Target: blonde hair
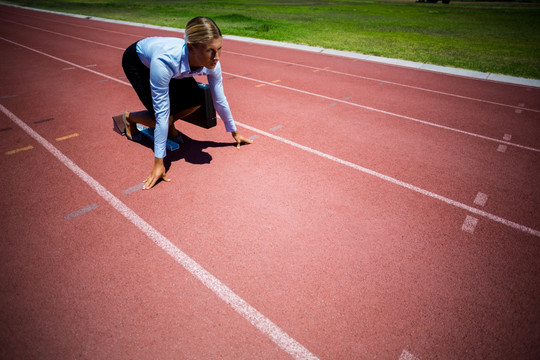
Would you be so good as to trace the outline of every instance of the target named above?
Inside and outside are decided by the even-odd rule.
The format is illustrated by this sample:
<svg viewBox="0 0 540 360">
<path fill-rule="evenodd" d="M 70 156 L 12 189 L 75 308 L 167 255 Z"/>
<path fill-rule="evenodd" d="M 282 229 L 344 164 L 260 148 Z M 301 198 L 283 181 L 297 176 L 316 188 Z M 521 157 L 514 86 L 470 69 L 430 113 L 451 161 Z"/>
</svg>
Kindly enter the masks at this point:
<svg viewBox="0 0 540 360">
<path fill-rule="evenodd" d="M 213 20 L 209 18 L 205 17 L 197 17 L 192 19 L 187 23 L 185 31 L 185 40 L 195 45 L 208 42 L 208 41 L 222 37 L 222 34 L 219 28 Z"/>
</svg>

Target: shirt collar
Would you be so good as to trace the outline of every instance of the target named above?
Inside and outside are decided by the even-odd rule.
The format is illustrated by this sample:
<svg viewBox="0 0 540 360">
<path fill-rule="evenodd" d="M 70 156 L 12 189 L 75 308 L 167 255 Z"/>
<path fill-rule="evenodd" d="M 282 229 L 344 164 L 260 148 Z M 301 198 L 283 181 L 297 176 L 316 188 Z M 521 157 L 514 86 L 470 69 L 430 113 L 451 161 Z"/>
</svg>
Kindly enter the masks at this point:
<svg viewBox="0 0 540 360">
<path fill-rule="evenodd" d="M 182 59 L 180 65 L 180 72 L 183 73 L 190 73 L 189 58 L 188 50 L 186 41 L 185 43 L 184 41 L 184 46 L 183 44 L 181 59 Z"/>
<path fill-rule="evenodd" d="M 180 64 L 180 72 L 184 74 L 186 73 L 192 75 L 204 75 L 207 73 L 205 72 L 206 68 L 205 67 L 201 67 L 196 69 L 192 71 L 189 64 L 189 54 L 187 45 L 186 41 L 183 46 L 182 53 L 182 60 Z"/>
</svg>

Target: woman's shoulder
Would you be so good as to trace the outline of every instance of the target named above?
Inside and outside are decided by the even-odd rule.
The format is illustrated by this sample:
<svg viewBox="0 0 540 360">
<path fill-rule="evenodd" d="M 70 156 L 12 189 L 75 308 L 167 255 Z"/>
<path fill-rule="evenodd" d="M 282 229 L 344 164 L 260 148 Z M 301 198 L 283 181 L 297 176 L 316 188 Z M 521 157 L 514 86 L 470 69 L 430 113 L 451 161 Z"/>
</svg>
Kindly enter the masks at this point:
<svg viewBox="0 0 540 360">
<path fill-rule="evenodd" d="M 145 49 L 150 49 L 157 50 L 160 52 L 168 52 L 181 51 L 185 42 L 183 39 L 174 37 L 148 37 L 143 39 L 138 42 L 138 47 Z"/>
</svg>

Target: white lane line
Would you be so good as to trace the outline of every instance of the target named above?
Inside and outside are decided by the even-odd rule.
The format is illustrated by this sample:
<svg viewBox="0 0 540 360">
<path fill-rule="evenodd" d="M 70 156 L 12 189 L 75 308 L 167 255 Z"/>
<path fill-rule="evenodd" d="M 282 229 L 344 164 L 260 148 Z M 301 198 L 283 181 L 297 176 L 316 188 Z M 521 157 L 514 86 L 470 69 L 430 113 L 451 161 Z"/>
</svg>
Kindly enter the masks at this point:
<svg viewBox="0 0 540 360">
<path fill-rule="evenodd" d="M 96 71 L 91 69 L 84 66 L 81 66 L 66 60 L 57 57 L 30 47 L 21 44 L 7 39 L 1 36 L 0 39 L 15 45 L 22 47 L 26 49 L 37 53 L 41 55 L 49 57 L 53 59 L 64 63 L 72 66 L 73 67 L 81 69 L 106 78 L 125 85 L 131 86 L 130 83 L 118 79 Z"/>
<path fill-rule="evenodd" d="M 518 106 L 507 104 L 466 96 L 430 89 L 389 81 L 363 76 L 348 73 L 329 69 L 327 68 L 322 68 L 296 63 L 285 61 L 259 56 L 224 50 L 223 53 L 231 54 L 243 57 L 249 57 L 261 60 L 285 64 L 289 66 L 295 66 L 307 68 L 316 71 L 323 71 L 340 75 L 372 81 L 378 82 L 378 85 L 387 84 L 432 93 L 452 97 L 489 104 L 499 106 L 535 112 L 540 112 L 540 109 L 533 109 L 525 108 L 523 103 L 518 105 Z"/>
<path fill-rule="evenodd" d="M 227 72 L 223 72 L 223 74 L 232 75 L 247 80 L 265 84 L 296 92 L 333 101 L 337 103 L 341 103 L 353 106 L 399 118 L 446 130 L 494 142 L 501 143 L 519 148 L 536 152 L 540 152 L 540 149 L 522 145 L 490 137 L 443 125 L 434 123 L 403 115 L 386 111 L 363 105 L 315 93 L 286 86 L 252 78 Z"/>
<path fill-rule="evenodd" d="M 1 20 L 7 22 L 34 29 L 53 34 L 77 40 L 103 46 L 112 48 L 124 51 L 126 49 L 124 48 L 123 48 L 107 44 L 90 40 L 57 32 L 25 24 L 9 20 L 4 19 L 0 19 Z"/>
<path fill-rule="evenodd" d="M 292 146 L 305 151 L 335 162 L 391 183 L 443 202 L 453 206 L 502 224 L 540 238 L 540 231 L 531 228 L 503 218 L 495 215 L 443 196 L 402 181 L 366 168 L 350 162 L 325 153 L 297 143 L 276 135 L 239 122 L 235 121 L 237 125 L 257 133 Z"/>
<path fill-rule="evenodd" d="M 298 148 L 363 172 L 377 177 L 381 179 L 433 198 L 437 199 L 451 205 L 468 211 L 490 219 L 521 231 L 540 237 L 540 231 L 528 227 L 483 211 L 434 193 L 385 175 L 333 156 L 283 138 L 242 123 L 235 121 L 235 123 L 245 128 L 274 139 Z M 128 83 L 90 69 L 80 66 L 59 58 L 14 42 L 0 37 L 1 39 L 62 62 L 67 63 L 94 74 L 108 78 L 128 86 L 132 86 Z M 282 86 L 276 84 L 268 83 L 274 86 Z M 338 101 L 348 103 L 339 99 Z M 246 78 L 239 75 L 238 77 Z"/>
<path fill-rule="evenodd" d="M 115 34 L 124 35 L 136 38 L 142 38 L 142 36 L 136 34 L 104 29 L 98 27 L 94 27 L 68 22 L 55 20 L 32 15 L 19 13 L 17 16 L 21 16 L 29 18 L 38 19 L 42 21 L 46 21 L 69 26 L 73 27 L 77 27 L 90 29 L 95 31 L 96 30 Z M 25 7 L 20 7 L 27 10 L 31 10 L 35 12 L 42 12 L 65 16 L 70 17 L 82 18 L 85 16 L 75 14 L 58 12 L 40 9 L 31 8 Z M 96 18 L 92 17 L 92 20 L 105 22 L 104 19 Z M 146 28 L 154 28 L 151 26 L 139 26 Z M 3 5 L 12 6 L 7 4 L 0 4 Z M 110 20 L 111 23 L 115 20 Z M 14 7 L 19 7 L 18 5 Z"/>
<path fill-rule="evenodd" d="M 328 67 L 323 68 L 306 65 L 300 62 L 296 63 L 254 55 L 225 50 L 224 53 L 245 57 L 249 57 L 261 60 L 285 64 L 288 66 L 297 66 L 320 71 L 324 71 L 345 76 L 378 82 L 379 85 L 383 83 L 401 87 L 453 97 L 467 100 L 480 102 L 498 106 L 519 109 L 520 114 L 522 110 L 534 112 L 540 112 L 540 109 L 535 109 L 525 108 L 523 103 L 518 106 L 482 99 L 436 90 L 399 83 L 388 80 L 384 80 L 343 72 L 329 69 Z M 121 34 L 140 38 L 140 35 L 134 35 L 132 34 L 83 25 L 78 24 L 66 23 L 49 19 L 44 19 L 34 16 L 26 15 L 24 16 L 37 18 L 42 20 L 64 24 L 106 32 Z M 52 31 L 4 19 L 0 19 L 1 20 L 10 22 L 59 35 L 114 48 L 119 48 L 114 46 L 85 39 L 79 38 L 65 34 Z M 177 32 L 184 33 L 184 30 L 178 29 Z M 93 20 L 100 20 L 99 17 Z M 142 27 L 149 27 L 141 24 Z"/>
<path fill-rule="evenodd" d="M 138 228 L 157 245 L 168 254 L 221 299 L 228 304 L 238 313 L 269 338 L 283 350 L 290 354 L 294 359 L 319 359 L 302 345 L 291 337 L 274 323 L 240 297 L 218 279 L 206 270 L 199 264 L 178 248 L 169 240 L 143 219 L 139 215 L 126 205 L 54 146 L 1 104 L 0 111 L 10 119 L 31 137 L 39 143 L 55 157 L 95 191 L 117 211 Z"/>
<path fill-rule="evenodd" d="M 310 92 L 277 84 L 273 82 L 268 82 L 248 77 L 247 76 L 252 74 L 237 75 L 231 73 L 223 72 L 225 74 L 259 83 L 257 86 L 263 86 L 266 84 L 301 93 L 333 101 L 329 106 L 335 106 L 338 102 L 376 112 L 424 124 L 430 126 L 463 134 L 490 141 L 495 141 L 499 143 L 503 142 L 507 145 L 516 147 L 531 151 L 540 152 L 540 149 L 535 148 L 505 141 L 501 141 L 497 139 L 466 131 L 434 123 L 395 113 L 390 112 L 359 104 L 347 101 L 346 102 L 347 97 L 343 100 L 330 97 L 323 95 Z M 48 56 L 60 61 L 70 64 L 73 64 L 68 61 L 60 59 L 56 57 L 6 39 L 0 37 L 0 39 L 13 43 L 46 56 Z M 102 45 L 121 50 L 125 49 L 117 47 L 72 36 L 68 37 L 83 41 L 87 41 L 98 45 Z M 60 33 L 52 32 L 58 35 L 67 36 Z M 110 78 L 106 75 L 102 74 L 100 75 Z M 77 67 L 82 68 L 78 64 Z"/>
</svg>

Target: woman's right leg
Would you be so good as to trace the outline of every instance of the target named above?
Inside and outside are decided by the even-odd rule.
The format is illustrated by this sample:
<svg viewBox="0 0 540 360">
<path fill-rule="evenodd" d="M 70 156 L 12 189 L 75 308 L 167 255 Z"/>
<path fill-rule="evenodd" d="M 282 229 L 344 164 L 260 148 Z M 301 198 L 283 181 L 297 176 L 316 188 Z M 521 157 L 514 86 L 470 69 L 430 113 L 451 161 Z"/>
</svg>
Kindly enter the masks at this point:
<svg viewBox="0 0 540 360">
<path fill-rule="evenodd" d="M 128 122 L 132 124 L 132 125 L 141 124 L 147 127 L 155 128 L 156 123 L 155 120 L 154 116 L 147 110 L 142 110 L 144 111 L 132 112 L 128 112 L 127 117 Z"/>
</svg>

